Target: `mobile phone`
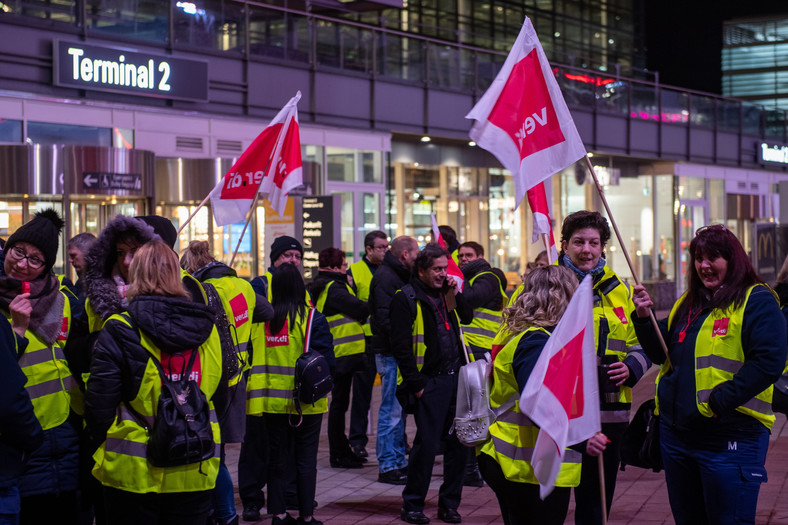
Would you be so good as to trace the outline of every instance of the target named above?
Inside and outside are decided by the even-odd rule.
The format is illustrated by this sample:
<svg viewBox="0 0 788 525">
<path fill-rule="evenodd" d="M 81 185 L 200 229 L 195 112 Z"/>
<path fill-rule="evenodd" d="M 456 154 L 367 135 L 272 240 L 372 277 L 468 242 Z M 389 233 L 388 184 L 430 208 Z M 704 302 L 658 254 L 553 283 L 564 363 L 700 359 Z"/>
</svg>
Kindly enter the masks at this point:
<svg viewBox="0 0 788 525">
<path fill-rule="evenodd" d="M 22 293 L 30 293 L 30 283 L 26 281 L 24 282 L 22 282 Z"/>
</svg>

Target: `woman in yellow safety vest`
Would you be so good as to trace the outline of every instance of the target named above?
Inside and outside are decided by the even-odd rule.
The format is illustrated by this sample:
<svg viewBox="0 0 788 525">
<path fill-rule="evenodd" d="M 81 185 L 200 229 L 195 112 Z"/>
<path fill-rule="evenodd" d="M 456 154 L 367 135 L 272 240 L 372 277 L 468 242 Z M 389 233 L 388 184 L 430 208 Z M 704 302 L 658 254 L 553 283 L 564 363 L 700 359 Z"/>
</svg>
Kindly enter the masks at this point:
<svg viewBox="0 0 788 525">
<path fill-rule="evenodd" d="M 212 399 L 221 386 L 222 356 L 212 310 L 199 299 L 194 301 L 184 286 L 176 254 L 163 241 L 153 240 L 139 247 L 129 268 L 128 313 L 112 315 L 106 322 L 95 345 L 85 399 L 85 418 L 91 433 L 100 445 L 94 456 L 93 474 L 103 486 L 109 524 L 167 523 L 172 524 L 204 524 L 207 520 L 220 461 L 219 455 L 220 431 Z M 154 430 L 165 373 L 172 382 L 187 373 L 204 394 L 210 408 L 210 430 L 213 440 L 213 454 L 198 461 L 174 466 L 154 466 L 149 458 L 150 428 Z"/>
<path fill-rule="evenodd" d="M 72 410 L 76 388 L 64 352 L 71 328 L 71 307 L 69 299 L 52 269 L 56 262 L 60 232 L 64 223 L 55 210 L 47 209 L 35 214 L 34 218 L 17 229 L 6 241 L 0 272 L 0 312 L 10 321 L 14 331 L 20 339 L 17 361 L 27 380 L 25 387 L 32 402 L 35 414 L 43 430 L 44 442 L 27 459 L 18 487 L 21 498 L 20 523 L 36 523 L 50 521 L 55 515 L 61 523 L 75 523 L 78 481 L 78 420 Z"/>
<path fill-rule="evenodd" d="M 293 264 L 285 263 L 273 269 L 270 286 L 275 317 L 264 325 L 264 348 L 254 348 L 252 360 L 252 368 L 247 389 L 248 396 L 247 413 L 253 416 L 262 416 L 269 443 L 268 513 L 273 515 L 272 525 L 312 524 L 322 525 L 313 515 L 317 473 L 317 455 L 322 417 L 327 410 L 327 401 L 324 397 L 312 405 L 301 405 L 302 417 L 297 417 L 293 397 L 295 364 L 298 358 L 305 350 L 305 339 L 311 307 L 305 302 L 306 291 L 300 271 Z M 326 357 L 332 370 L 334 366 L 333 340 L 325 316 L 314 310 L 310 336 L 310 348 Z M 295 472 L 299 516 L 298 521 L 286 512 L 286 489 L 293 472 Z"/>
<path fill-rule="evenodd" d="M 490 438 L 479 448 L 478 463 L 484 479 L 497 495 L 504 525 L 563 525 L 568 510 L 571 487 L 577 486 L 580 481 L 582 451 L 591 456 L 597 456 L 605 449 L 607 438 L 600 433 L 566 451 L 554 490 L 542 501 L 540 497 L 540 488 L 531 463 L 531 455 L 540 429 L 519 410 L 519 398 L 552 331 L 563 314 L 578 283 L 571 271 L 558 265 L 532 270 L 525 280 L 524 291 L 514 305 L 505 309 L 500 340 L 506 341 L 492 362 L 494 367 L 490 397 L 491 407 L 495 410 L 514 399 L 514 404 L 500 414 L 490 428 Z"/>
<path fill-rule="evenodd" d="M 779 378 L 786 364 L 786 322 L 775 295 L 756 273 L 746 252 L 734 234 L 723 225 L 715 224 L 698 229 L 688 248 L 687 290 L 674 305 L 668 317 L 659 324 L 669 352 L 668 362 L 648 316 L 653 304 L 642 284 L 635 287 L 633 299 L 636 306 L 633 322 L 637 335 L 649 357 L 661 366 L 657 381 L 660 447 L 671 509 L 677 525 L 734 524 L 755 523 L 757 499 L 761 483 L 768 481 L 765 466 L 770 430 L 776 420 L 772 410 L 773 383 Z"/>
</svg>

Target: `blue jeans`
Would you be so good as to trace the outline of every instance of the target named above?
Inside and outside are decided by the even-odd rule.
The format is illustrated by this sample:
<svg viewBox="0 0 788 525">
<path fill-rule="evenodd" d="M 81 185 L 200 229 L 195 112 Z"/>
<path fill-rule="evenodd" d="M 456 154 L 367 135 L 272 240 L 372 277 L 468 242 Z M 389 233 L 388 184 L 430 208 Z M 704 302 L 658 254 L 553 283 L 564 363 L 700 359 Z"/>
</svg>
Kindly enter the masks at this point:
<svg viewBox="0 0 788 525">
<path fill-rule="evenodd" d="M 21 505 L 20 494 L 17 486 L 13 486 L 6 488 L 0 488 L 0 525 L 19 525 L 19 516 Z"/>
<path fill-rule="evenodd" d="M 381 402 L 378 417 L 376 448 L 376 454 L 379 464 L 379 472 L 385 472 L 406 467 L 408 463 L 405 452 L 405 421 L 401 406 L 396 397 L 397 375 L 398 368 L 395 358 L 391 356 L 377 354 L 376 359 L 376 368 L 382 379 L 381 396 Z"/>
<path fill-rule="evenodd" d="M 769 430 L 762 426 L 740 431 L 735 440 L 724 436 L 703 439 L 679 434 L 663 423 L 660 427 L 661 452 L 665 470 L 669 499 L 676 525 L 717 525 L 754 524 L 759 490 L 762 483 L 767 481 L 766 470 L 764 466 L 769 443 Z"/>
<path fill-rule="evenodd" d="M 214 518 L 221 522 L 229 522 L 236 514 L 234 492 L 232 479 L 224 460 L 224 445 L 222 445 L 222 461 L 219 469 L 213 496 Z"/>
</svg>

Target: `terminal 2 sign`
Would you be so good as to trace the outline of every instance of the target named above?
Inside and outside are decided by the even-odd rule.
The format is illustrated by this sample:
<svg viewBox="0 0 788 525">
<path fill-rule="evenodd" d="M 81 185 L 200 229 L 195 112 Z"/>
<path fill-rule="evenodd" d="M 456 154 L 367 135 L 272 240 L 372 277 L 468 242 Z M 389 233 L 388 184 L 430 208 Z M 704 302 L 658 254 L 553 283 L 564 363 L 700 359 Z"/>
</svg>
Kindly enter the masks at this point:
<svg viewBox="0 0 788 525">
<path fill-rule="evenodd" d="M 201 101 L 206 101 L 208 97 L 208 62 L 150 54 L 64 41 L 55 40 L 53 52 L 54 56 L 54 83 L 59 86 L 90 90 L 104 91 L 162 98 Z"/>
<path fill-rule="evenodd" d="M 756 144 L 758 161 L 762 163 L 768 162 L 788 165 L 788 146 L 780 145 L 770 145 L 764 142 Z"/>
</svg>

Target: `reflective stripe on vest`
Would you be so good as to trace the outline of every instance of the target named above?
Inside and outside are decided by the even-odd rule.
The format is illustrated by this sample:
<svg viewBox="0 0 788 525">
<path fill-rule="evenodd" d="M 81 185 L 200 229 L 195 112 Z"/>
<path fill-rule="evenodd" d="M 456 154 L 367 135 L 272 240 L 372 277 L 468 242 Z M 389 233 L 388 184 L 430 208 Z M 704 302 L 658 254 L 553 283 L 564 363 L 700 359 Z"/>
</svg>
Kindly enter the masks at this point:
<svg viewBox="0 0 788 525">
<path fill-rule="evenodd" d="M 242 373 L 251 367 L 248 351 L 248 344 L 252 335 L 252 317 L 256 302 L 254 290 L 246 280 L 231 276 L 224 276 L 219 278 L 206 279 L 205 282 L 212 284 L 215 288 L 220 297 L 229 322 L 231 326 L 230 333 L 238 350 L 239 364 L 239 373 L 228 381 L 228 386 L 232 387 L 239 383 L 242 378 Z"/>
<path fill-rule="evenodd" d="M 350 268 L 356 290 L 356 296 L 361 300 L 365 302 L 369 300 L 369 292 L 373 275 L 368 265 L 363 259 L 350 265 Z M 363 328 L 365 336 L 372 337 L 371 326 L 369 316 L 363 324 Z"/>
<path fill-rule="evenodd" d="M 737 309 L 732 305 L 726 310 L 715 309 L 710 312 L 699 329 L 695 342 L 695 368 L 696 402 L 699 413 L 707 417 L 713 417 L 713 413 L 709 405 L 710 394 L 716 386 L 731 379 L 744 363 L 745 358 L 741 340 L 742 336 L 744 313 L 747 303 L 755 285 L 748 289 L 742 305 Z M 751 416 L 770 429 L 776 420 L 772 407 L 773 386 L 771 386 L 736 408 L 738 412 Z M 686 299 L 686 293 L 676 303 L 670 313 L 668 322 L 671 327 L 680 304 Z M 666 372 L 664 364 L 657 378 L 657 383 Z"/>
<path fill-rule="evenodd" d="M 502 319 L 502 309 L 497 310 L 482 307 L 474 309 L 473 320 L 468 325 L 462 325 L 466 341 L 469 344 L 486 351 L 491 351 L 494 339 L 499 330 Z M 494 276 L 498 285 L 498 289 L 501 299 L 501 306 L 506 303 L 507 297 L 497 276 L 492 271 L 482 271 L 473 277 L 468 284 L 472 286 L 476 279 L 483 275 L 490 275 Z"/>
<path fill-rule="evenodd" d="M 215 447 L 215 456 L 202 462 L 174 467 L 154 467 L 147 460 L 146 454 L 149 432 L 124 405 L 120 406 L 115 420 L 108 431 L 106 439 L 93 455 L 95 463 L 93 474 L 103 485 L 134 493 L 173 493 L 202 491 L 214 488 L 220 464 L 220 429 L 211 399 L 219 384 L 222 372 L 222 355 L 218 334 L 215 327 L 208 340 L 198 348 L 200 367 L 200 388 L 209 400 L 211 425 Z M 151 355 L 146 365 L 137 395 L 129 404 L 142 418 L 149 429 L 154 421 L 161 389 L 161 379 L 153 359 L 160 360 L 161 352 L 144 333 L 140 332 L 140 345 Z M 112 315 L 106 323 L 119 322 L 129 326 L 128 320 L 123 315 Z"/>
<path fill-rule="evenodd" d="M 56 341 L 50 346 L 37 334 L 29 329 L 24 333 L 29 344 L 18 362 L 21 369 L 27 378 L 25 387 L 31 399 L 35 414 L 43 430 L 57 427 L 66 421 L 72 408 L 80 414 L 82 410 L 81 396 L 76 382 L 71 375 L 63 350 L 71 327 L 71 313 L 69 301 L 63 293 L 64 303 L 60 333 Z M 11 322 L 10 312 L 6 317 Z"/>
<path fill-rule="evenodd" d="M 286 320 L 287 325 L 286 342 L 280 340 L 268 342 L 266 334 L 270 327 L 270 322 L 253 324 L 254 349 L 252 367 L 247 386 L 247 414 L 258 416 L 267 413 L 289 414 L 294 412 L 293 397 L 295 362 L 304 350 L 304 337 L 306 326 L 306 318 L 299 315 L 294 326 L 290 326 L 290 320 Z M 313 405 L 300 405 L 304 414 L 318 414 L 327 412 L 327 399 L 323 398 Z"/>
<path fill-rule="evenodd" d="M 528 417 L 521 413 L 519 407 L 519 390 L 513 370 L 512 362 L 520 340 L 528 332 L 541 331 L 549 335 L 545 329 L 532 327 L 521 333 L 508 337 L 493 362 L 493 377 L 490 402 L 492 408 L 498 408 L 513 396 L 518 398 L 514 406 L 499 416 L 490 426 L 490 438 L 480 448 L 481 452 L 490 456 L 499 464 L 504 475 L 508 480 L 523 483 L 538 484 L 531 463 L 531 458 L 539 430 Z M 574 487 L 580 483 L 582 454 L 566 448 L 563 460 L 556 483 L 557 487 Z"/>
<path fill-rule="evenodd" d="M 335 357 L 338 358 L 364 353 L 365 349 L 365 337 L 362 324 L 355 320 L 341 313 L 326 317 L 333 338 Z M 329 288 L 335 284 L 335 281 L 329 281 L 318 297 L 316 307 L 318 311 L 325 314 L 325 305 L 327 300 Z M 355 296 L 350 286 L 345 284 L 347 290 L 351 295 Z"/>
<path fill-rule="evenodd" d="M 594 294 L 601 299 L 596 301 L 593 308 L 595 332 L 595 347 L 598 353 L 599 345 L 600 327 L 604 318 L 607 322 L 608 332 L 604 355 L 615 355 L 619 361 L 623 361 L 631 351 L 642 348 L 636 342 L 630 320 L 631 313 L 634 309 L 630 290 L 626 285 L 608 266 L 604 266 L 603 276 L 594 285 Z M 609 422 L 629 422 L 629 414 L 618 408 L 606 411 L 603 403 L 602 412 L 609 412 L 603 417 Z M 618 402 L 631 405 L 632 401 L 632 391 L 630 386 L 620 386 Z M 611 279 L 617 279 L 617 284 L 611 288 L 609 284 Z M 600 285 L 606 285 L 607 293 L 600 290 Z M 628 339 L 631 344 L 627 344 Z"/>
</svg>

